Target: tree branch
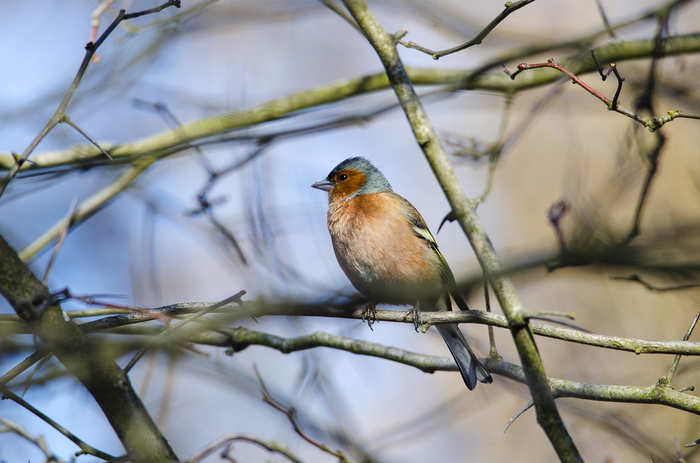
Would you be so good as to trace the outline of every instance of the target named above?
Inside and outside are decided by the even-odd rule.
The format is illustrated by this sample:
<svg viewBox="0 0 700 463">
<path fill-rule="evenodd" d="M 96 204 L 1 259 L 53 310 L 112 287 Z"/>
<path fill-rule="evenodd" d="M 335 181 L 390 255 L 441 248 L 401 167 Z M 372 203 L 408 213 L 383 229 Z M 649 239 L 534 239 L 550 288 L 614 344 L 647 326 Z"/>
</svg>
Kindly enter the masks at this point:
<svg viewBox="0 0 700 463">
<path fill-rule="evenodd" d="M 17 174 L 23 165 L 25 165 L 28 158 L 44 137 L 50 133 L 59 123 L 71 121 L 67 118 L 65 110 L 75 91 L 79 86 L 86 71 L 96 51 L 100 46 L 122 21 L 127 20 L 162 11 L 162 10 L 171 6 L 180 7 L 180 0 L 169 0 L 158 7 L 136 13 L 126 14 L 125 10 L 121 10 L 115 19 L 95 43 L 89 42 L 86 46 L 86 53 L 76 75 L 67 92 L 64 96 L 57 109 L 45 126 L 25 150 L 20 157 L 12 165 L 7 175 L 3 181 L 0 181 L 0 197 L 3 194 L 8 184 Z M 110 157 L 110 155 L 91 139 L 75 125 L 71 123 L 69 123 L 98 147 L 99 151 Z"/>
<path fill-rule="evenodd" d="M 444 56 L 458 52 L 475 45 L 481 44 L 484 38 L 507 17 L 512 13 L 536 0 L 520 0 L 518 1 L 508 1 L 505 5 L 505 9 L 481 31 L 472 39 L 465 43 L 455 47 L 441 51 L 434 51 L 418 45 L 411 41 L 407 43 L 403 41 L 397 41 L 403 46 L 417 50 L 430 55 L 436 60 Z"/>
<path fill-rule="evenodd" d="M 43 284 L 33 275 L 9 244 L 0 235 L 0 291 L 21 318 L 29 324 L 36 335 L 47 345 L 68 371 L 75 375 L 88 390 L 102 409 L 130 457 L 137 462 L 172 462 L 178 459 L 174 452 L 149 415 L 140 399 L 132 388 L 129 379 L 113 360 L 107 360 L 96 354 L 93 343 L 64 313 Z"/>
<path fill-rule="evenodd" d="M 280 119 L 303 110 L 316 107 L 389 88 L 389 83 L 384 72 L 344 80 L 269 101 L 252 108 L 194 122 L 175 129 L 127 144 L 119 145 L 100 144 L 117 161 L 167 152 L 165 155 L 181 151 L 199 140 L 204 140 L 231 131 Z M 448 90 L 477 89 L 509 94 L 550 84 L 560 77 L 557 72 L 547 69 L 534 70 L 514 82 L 502 73 L 486 73 L 483 67 L 465 70 L 455 69 L 405 68 L 414 85 L 437 86 L 448 86 Z M 23 163 L 19 171 L 51 168 L 96 160 L 104 156 L 94 145 L 79 145 L 69 149 L 32 156 L 32 163 Z M 609 43 L 594 50 L 596 58 L 601 65 L 633 59 L 649 58 L 653 55 L 655 40 L 645 40 Z M 665 38 L 660 50 L 661 56 L 672 56 L 700 51 L 700 33 Z M 576 75 L 597 71 L 598 67 L 587 51 L 559 60 L 560 64 Z M 0 155 L 0 169 L 12 169 L 16 162 L 11 155 Z M 508 59 L 521 59 L 531 55 L 531 49 L 523 49 Z M 667 118 L 688 117 L 696 116 L 678 111 L 672 111 Z"/>
</svg>

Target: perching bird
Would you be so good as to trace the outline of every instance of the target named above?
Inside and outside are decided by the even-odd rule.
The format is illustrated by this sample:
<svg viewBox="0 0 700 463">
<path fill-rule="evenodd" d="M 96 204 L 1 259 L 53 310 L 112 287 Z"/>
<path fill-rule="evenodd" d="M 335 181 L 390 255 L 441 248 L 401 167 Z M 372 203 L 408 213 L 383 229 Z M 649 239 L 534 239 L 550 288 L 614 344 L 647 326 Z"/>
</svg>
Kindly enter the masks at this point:
<svg viewBox="0 0 700 463">
<path fill-rule="evenodd" d="M 377 304 L 410 305 L 423 311 L 451 310 L 450 291 L 456 286 L 453 274 L 438 247 L 424 220 L 412 204 L 394 192 L 384 175 L 365 158 L 353 157 L 342 162 L 333 169 L 325 180 L 314 183 L 312 187 L 329 192 L 328 226 L 337 260 L 354 287 L 369 300 L 371 309 Z M 437 328 L 455 359 L 467 387 L 472 390 L 478 381 L 491 384 L 492 378 L 473 353 L 457 324 L 438 324 Z M 453 292 L 452 296 L 461 310 L 469 310 L 461 295 Z"/>
</svg>

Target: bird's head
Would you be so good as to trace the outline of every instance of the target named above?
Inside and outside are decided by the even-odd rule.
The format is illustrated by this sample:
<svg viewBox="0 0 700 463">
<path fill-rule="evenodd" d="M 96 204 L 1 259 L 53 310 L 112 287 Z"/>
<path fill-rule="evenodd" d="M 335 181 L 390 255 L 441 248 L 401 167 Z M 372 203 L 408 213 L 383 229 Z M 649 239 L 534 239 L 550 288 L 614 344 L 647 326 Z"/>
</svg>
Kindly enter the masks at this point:
<svg viewBox="0 0 700 463">
<path fill-rule="evenodd" d="M 354 157 L 345 160 L 336 166 L 328 175 L 325 180 L 314 183 L 311 187 L 323 190 L 328 191 L 331 199 L 344 199 L 349 200 L 359 195 L 392 191 L 389 183 L 382 173 L 366 159 L 361 157 Z"/>
</svg>

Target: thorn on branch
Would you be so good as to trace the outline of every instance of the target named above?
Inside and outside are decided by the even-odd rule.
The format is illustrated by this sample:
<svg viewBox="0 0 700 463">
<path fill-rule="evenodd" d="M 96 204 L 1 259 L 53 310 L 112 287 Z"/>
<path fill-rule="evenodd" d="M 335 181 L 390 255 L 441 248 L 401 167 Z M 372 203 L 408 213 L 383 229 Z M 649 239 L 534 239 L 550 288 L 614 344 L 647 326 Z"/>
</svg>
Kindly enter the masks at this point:
<svg viewBox="0 0 700 463">
<path fill-rule="evenodd" d="M 594 49 L 591 49 L 591 55 L 597 69 L 601 77 L 602 81 L 605 81 L 613 72 L 618 82 L 617 88 L 611 104 L 609 105 L 609 109 L 615 111 L 619 108 L 619 97 L 621 93 L 622 85 L 625 80 L 620 74 L 615 63 L 610 63 L 610 67 L 606 73 L 604 73 L 602 68 L 597 61 L 595 56 Z"/>
<path fill-rule="evenodd" d="M 504 434 L 505 433 L 514 421 L 526 411 L 534 406 L 534 402 L 530 402 L 527 404 L 517 412 L 516 413 L 509 421 L 506 426 L 504 430 Z"/>
<path fill-rule="evenodd" d="M 700 439 L 697 439 L 697 440 L 691 443 L 685 445 L 684 447 L 688 448 L 692 447 L 696 447 L 696 446 L 700 445 Z"/>
<path fill-rule="evenodd" d="M 401 30 L 391 35 L 394 42 L 396 44 L 400 42 L 402 38 L 408 34 L 408 31 L 406 30 Z"/>
<path fill-rule="evenodd" d="M 566 214 L 569 211 L 570 207 L 569 203 L 565 199 L 561 199 L 553 204 L 548 211 L 548 218 L 555 231 L 557 238 L 561 254 L 566 253 L 567 249 L 566 242 L 563 231 L 560 224 L 561 220 Z"/>
<path fill-rule="evenodd" d="M 456 220 L 457 220 L 456 214 L 455 214 L 454 210 L 451 210 L 442 220 L 437 230 L 436 234 L 438 234 L 443 226 L 446 222 L 452 222 Z"/>
</svg>

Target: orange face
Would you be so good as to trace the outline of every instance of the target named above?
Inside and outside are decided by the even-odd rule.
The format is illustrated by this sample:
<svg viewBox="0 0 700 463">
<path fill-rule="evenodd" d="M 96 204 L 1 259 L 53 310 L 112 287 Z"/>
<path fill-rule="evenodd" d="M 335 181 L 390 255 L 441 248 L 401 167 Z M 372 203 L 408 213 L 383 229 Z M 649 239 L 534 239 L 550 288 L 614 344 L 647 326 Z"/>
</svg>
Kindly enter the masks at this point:
<svg viewBox="0 0 700 463">
<path fill-rule="evenodd" d="M 367 178 L 365 174 L 356 170 L 350 169 L 345 169 L 332 174 L 328 179 L 333 185 L 333 189 L 329 192 L 331 197 L 338 199 L 344 198 L 354 193 L 367 182 Z"/>
</svg>

